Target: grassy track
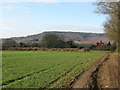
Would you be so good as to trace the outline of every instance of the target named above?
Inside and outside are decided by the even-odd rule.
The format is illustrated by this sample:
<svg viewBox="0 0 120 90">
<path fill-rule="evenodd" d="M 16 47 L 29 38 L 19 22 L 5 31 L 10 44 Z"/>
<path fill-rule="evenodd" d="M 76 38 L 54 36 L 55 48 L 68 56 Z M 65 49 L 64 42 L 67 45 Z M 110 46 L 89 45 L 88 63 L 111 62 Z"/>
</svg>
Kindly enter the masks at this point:
<svg viewBox="0 0 120 90">
<path fill-rule="evenodd" d="M 107 52 L 101 51 L 92 51 L 89 53 L 71 52 L 61 52 L 53 51 L 55 52 L 45 51 L 3 51 L 2 54 L 3 62 L 2 60 L 3 65 L 2 69 L 3 75 L 2 80 L 3 78 L 3 87 L 8 88 L 45 88 L 67 87 L 73 80 L 74 82 L 75 77 L 81 74 L 83 70 L 84 70 L 90 66 L 97 60 L 101 58 Z"/>
</svg>

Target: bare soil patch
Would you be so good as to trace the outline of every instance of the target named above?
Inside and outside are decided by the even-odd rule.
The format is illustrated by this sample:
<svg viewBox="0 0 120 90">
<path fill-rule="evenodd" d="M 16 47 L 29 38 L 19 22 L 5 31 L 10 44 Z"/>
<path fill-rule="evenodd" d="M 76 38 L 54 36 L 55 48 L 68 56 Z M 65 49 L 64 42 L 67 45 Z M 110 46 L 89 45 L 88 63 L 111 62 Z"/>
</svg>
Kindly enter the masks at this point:
<svg viewBox="0 0 120 90">
<path fill-rule="evenodd" d="M 118 59 L 118 55 L 115 53 L 109 53 L 105 55 L 102 59 L 89 69 L 84 72 L 80 77 L 79 79 L 74 82 L 71 86 L 71 88 L 86 88 L 95 89 L 95 90 L 99 88 L 120 88 L 119 85 L 119 83 L 118 83 L 120 79 L 119 78 L 119 74 Z"/>
</svg>

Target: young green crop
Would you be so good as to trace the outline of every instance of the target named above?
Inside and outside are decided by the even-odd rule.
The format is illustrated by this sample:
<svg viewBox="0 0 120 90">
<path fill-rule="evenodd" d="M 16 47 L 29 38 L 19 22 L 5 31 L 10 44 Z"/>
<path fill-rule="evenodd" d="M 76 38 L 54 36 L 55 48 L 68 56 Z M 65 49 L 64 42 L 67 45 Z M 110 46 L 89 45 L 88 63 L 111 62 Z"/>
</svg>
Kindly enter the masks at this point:
<svg viewBox="0 0 120 90">
<path fill-rule="evenodd" d="M 73 80 L 74 82 L 75 77 L 80 75 L 82 72 L 84 70 L 91 66 L 94 62 L 102 57 L 107 52 L 103 51 L 92 51 L 88 53 L 74 52 L 68 52 L 50 51 L 3 51 L 2 54 L 3 62 L 2 60 L 3 65 L 2 70 L 3 87 L 8 88 L 50 88 L 67 87 Z"/>
</svg>

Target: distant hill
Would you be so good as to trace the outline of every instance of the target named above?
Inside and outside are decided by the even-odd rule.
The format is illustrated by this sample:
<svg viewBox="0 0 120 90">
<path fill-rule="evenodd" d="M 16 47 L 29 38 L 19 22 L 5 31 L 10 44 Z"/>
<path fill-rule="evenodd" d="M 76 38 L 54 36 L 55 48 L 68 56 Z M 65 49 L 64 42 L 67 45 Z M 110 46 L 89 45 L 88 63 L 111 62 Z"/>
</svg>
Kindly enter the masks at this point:
<svg viewBox="0 0 120 90">
<path fill-rule="evenodd" d="M 44 32 L 39 34 L 31 35 L 24 37 L 13 37 L 11 38 L 18 42 L 24 42 L 37 41 L 41 41 L 44 35 L 47 34 L 55 34 L 60 36 L 61 37 L 65 37 L 63 38 L 67 41 L 70 40 L 74 41 L 87 42 L 97 42 L 101 40 L 104 42 L 108 42 L 109 40 L 107 37 L 106 38 L 104 33 L 90 33 L 76 32 L 63 32 L 51 31 L 49 32 Z"/>
</svg>

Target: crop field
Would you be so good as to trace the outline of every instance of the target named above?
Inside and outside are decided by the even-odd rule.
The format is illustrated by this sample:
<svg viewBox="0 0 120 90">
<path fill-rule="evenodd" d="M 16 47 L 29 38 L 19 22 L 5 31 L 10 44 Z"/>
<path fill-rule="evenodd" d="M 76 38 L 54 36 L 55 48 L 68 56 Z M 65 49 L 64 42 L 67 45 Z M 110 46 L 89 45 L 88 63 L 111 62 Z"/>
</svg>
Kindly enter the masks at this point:
<svg viewBox="0 0 120 90">
<path fill-rule="evenodd" d="M 82 52 L 69 52 L 51 51 L 3 51 L 2 54 L 2 80 L 3 88 L 54 88 L 69 87 L 70 83 L 71 83 L 76 80 L 74 79 L 79 76 L 80 76 L 83 71 L 88 68 L 94 63 L 98 60 L 103 56 L 104 56 L 106 52 L 104 51 L 98 51 Z"/>
</svg>

